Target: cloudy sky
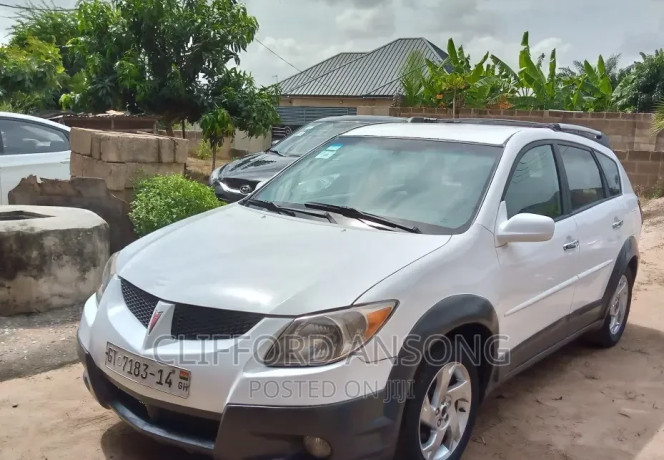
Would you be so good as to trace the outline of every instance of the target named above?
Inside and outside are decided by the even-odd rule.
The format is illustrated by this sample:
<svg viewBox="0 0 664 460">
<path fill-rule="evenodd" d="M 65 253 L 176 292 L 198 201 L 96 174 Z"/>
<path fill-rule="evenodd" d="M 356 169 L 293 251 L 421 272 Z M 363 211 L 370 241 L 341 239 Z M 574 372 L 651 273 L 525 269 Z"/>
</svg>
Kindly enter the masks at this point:
<svg viewBox="0 0 664 460">
<path fill-rule="evenodd" d="M 637 59 L 640 51 L 649 53 L 664 46 L 664 0 L 346 0 L 245 0 L 249 12 L 258 18 L 260 28 L 257 39 L 298 69 L 303 69 L 341 51 L 368 51 L 399 37 L 424 37 L 444 48 L 449 37 L 453 37 L 458 44 L 462 43 L 473 59 L 478 59 L 488 50 L 514 65 L 517 59 L 521 36 L 524 30 L 530 31 L 531 45 L 537 53 L 557 49 L 560 65 L 566 65 L 577 59 L 596 60 L 598 55 L 622 54 L 621 65 L 627 65 Z M 296 73 L 295 69 L 270 52 L 261 44 L 254 42 L 242 59 L 241 67 L 252 72 L 259 83 L 267 85 Z M 0 37 L 4 36 L 12 20 L 3 17 L 12 15 L 12 11 L 0 6 Z M 75 0 L 55 0 L 55 4 L 65 7 L 73 6 Z M 2 0 L 0 3 L 25 4 L 24 0 Z"/>
</svg>

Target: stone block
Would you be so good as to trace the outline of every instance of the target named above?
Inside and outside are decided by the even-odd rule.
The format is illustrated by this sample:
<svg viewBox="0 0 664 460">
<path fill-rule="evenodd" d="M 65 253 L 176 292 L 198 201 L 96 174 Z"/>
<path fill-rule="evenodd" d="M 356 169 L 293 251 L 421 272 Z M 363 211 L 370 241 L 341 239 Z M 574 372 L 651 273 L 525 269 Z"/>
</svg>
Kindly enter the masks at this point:
<svg viewBox="0 0 664 460">
<path fill-rule="evenodd" d="M 622 164 L 624 168 L 627 173 L 636 173 L 637 171 L 637 163 L 639 162 L 633 161 L 622 161 Z"/>
<path fill-rule="evenodd" d="M 175 143 L 175 163 L 185 164 L 188 157 L 188 147 L 189 141 L 185 139 L 174 139 Z"/>
<path fill-rule="evenodd" d="M 173 138 L 167 137 L 159 137 L 159 163 L 171 163 L 175 162 L 175 157 L 176 143 Z"/>
<path fill-rule="evenodd" d="M 636 163 L 636 172 L 642 174 L 657 174 L 659 166 L 658 163 L 650 161 L 640 161 Z"/>
<path fill-rule="evenodd" d="M 97 132 L 93 135 L 92 139 L 91 152 L 91 157 L 98 160 L 101 159 L 101 141 L 103 133 L 101 132 Z"/>
<path fill-rule="evenodd" d="M 101 159 L 106 162 L 113 163 L 129 162 L 150 163 L 157 163 L 159 160 L 159 137 L 148 135 L 144 135 L 113 133 L 104 133 L 100 134 L 101 140 Z"/>
<path fill-rule="evenodd" d="M 108 163 L 103 161 L 90 158 L 84 166 L 82 177 L 91 177 L 104 179 L 109 190 L 123 190 L 128 181 L 126 164 L 122 163 Z"/>
<path fill-rule="evenodd" d="M 627 158 L 627 154 L 629 153 L 623 150 L 614 150 L 614 152 L 619 160 L 621 161 L 625 161 Z"/>
<path fill-rule="evenodd" d="M 98 131 L 93 130 L 89 129 L 79 128 L 72 128 L 70 132 L 70 148 L 72 152 L 75 152 L 81 155 L 90 156 L 91 154 L 91 146 L 93 137 Z"/>
<path fill-rule="evenodd" d="M 95 160 L 91 157 L 73 152 L 70 155 L 70 175 L 73 177 L 91 177 L 92 165 Z"/>
<path fill-rule="evenodd" d="M 648 161 L 650 160 L 651 152 L 649 151 L 630 151 L 628 155 L 628 159 L 631 161 Z"/>
</svg>

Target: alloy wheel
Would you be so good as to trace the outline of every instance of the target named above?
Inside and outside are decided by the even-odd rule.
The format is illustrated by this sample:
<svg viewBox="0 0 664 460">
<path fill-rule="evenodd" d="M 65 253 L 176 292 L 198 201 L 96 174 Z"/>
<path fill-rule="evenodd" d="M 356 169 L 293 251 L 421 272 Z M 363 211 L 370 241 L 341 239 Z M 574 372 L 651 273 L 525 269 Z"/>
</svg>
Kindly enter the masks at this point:
<svg viewBox="0 0 664 460">
<path fill-rule="evenodd" d="M 624 322 L 629 298 L 629 285 L 626 274 L 623 274 L 619 281 L 615 292 L 611 300 L 609 310 L 610 321 L 609 328 L 611 334 L 614 335 L 618 334 Z"/>
<path fill-rule="evenodd" d="M 470 377 L 468 371 L 464 365 L 457 362 L 451 362 L 442 367 L 430 384 L 422 405 L 420 416 L 420 449 L 425 460 L 444 460 L 450 458 L 461 440 L 467 426 L 471 410 L 472 388 Z"/>
</svg>

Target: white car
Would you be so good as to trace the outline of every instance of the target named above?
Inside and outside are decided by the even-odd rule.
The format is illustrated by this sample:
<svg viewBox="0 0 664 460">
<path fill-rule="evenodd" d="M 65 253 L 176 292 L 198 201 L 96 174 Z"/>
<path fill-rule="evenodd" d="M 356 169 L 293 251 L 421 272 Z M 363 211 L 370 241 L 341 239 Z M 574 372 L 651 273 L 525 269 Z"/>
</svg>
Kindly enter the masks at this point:
<svg viewBox="0 0 664 460">
<path fill-rule="evenodd" d="M 69 135 L 70 127 L 40 118 L 31 116 L 5 112 L 0 112 L 0 205 L 8 205 L 8 193 L 17 186 L 21 179 L 33 175 L 41 178 L 69 180 L 70 176 L 70 154 Z"/>
<path fill-rule="evenodd" d="M 468 442 L 481 403 L 496 386 L 582 334 L 605 348 L 618 343 L 626 325 L 638 262 L 637 246 L 642 220 L 639 205 L 626 173 L 600 133 L 568 125 L 543 125 L 492 120 L 373 125 L 354 129 L 333 139 L 296 161 L 243 201 L 187 219 L 142 238 L 110 258 L 98 293 L 86 302 L 78 334 L 80 357 L 86 368 L 84 380 L 99 402 L 146 435 L 221 459 L 285 458 L 300 454 L 323 459 L 459 459 Z"/>
</svg>

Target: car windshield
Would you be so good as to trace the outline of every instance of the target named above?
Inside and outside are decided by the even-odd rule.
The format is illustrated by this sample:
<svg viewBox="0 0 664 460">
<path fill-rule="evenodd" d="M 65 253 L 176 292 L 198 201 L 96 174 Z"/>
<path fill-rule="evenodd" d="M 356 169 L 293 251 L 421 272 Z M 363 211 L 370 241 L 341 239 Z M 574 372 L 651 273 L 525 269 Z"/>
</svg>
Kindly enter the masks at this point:
<svg viewBox="0 0 664 460">
<path fill-rule="evenodd" d="M 416 227 L 424 233 L 450 234 L 463 232 L 468 228 L 479 206 L 502 151 L 502 147 L 474 144 L 429 140 L 341 136 L 332 140 L 314 150 L 263 187 L 253 198 L 267 202 L 273 202 L 292 207 L 316 206 L 320 203 L 348 207 Z"/>
<path fill-rule="evenodd" d="M 367 125 L 369 122 L 362 120 L 341 120 L 337 121 L 327 121 L 313 122 L 306 125 L 274 146 L 272 150 L 286 156 L 301 156 L 327 141 L 338 135 L 356 127 Z"/>
</svg>

